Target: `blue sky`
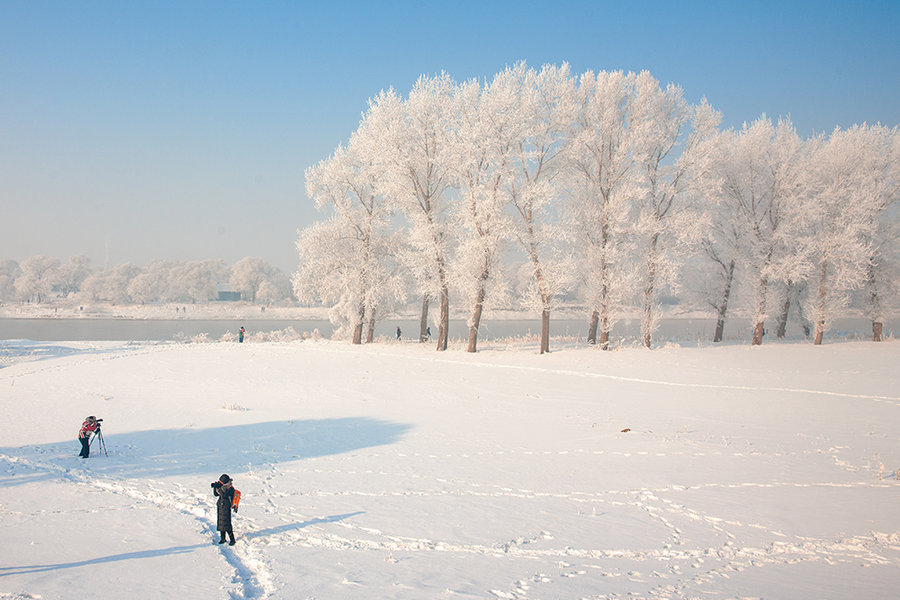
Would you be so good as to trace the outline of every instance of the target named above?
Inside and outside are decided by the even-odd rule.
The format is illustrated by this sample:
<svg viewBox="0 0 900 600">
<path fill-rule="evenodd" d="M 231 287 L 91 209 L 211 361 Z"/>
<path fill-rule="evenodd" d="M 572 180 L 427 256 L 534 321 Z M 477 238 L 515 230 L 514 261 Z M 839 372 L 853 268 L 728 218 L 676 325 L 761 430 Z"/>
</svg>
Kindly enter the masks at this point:
<svg viewBox="0 0 900 600">
<path fill-rule="evenodd" d="M 41 253 L 63 259 L 84 253 L 98 266 L 131 262 L 141 266 L 153 259 L 188 260 L 219 258 L 231 263 L 245 256 L 258 256 L 288 271 L 296 266 L 295 233 L 318 217 L 304 191 L 303 170 L 329 155 L 356 127 L 368 99 L 389 86 L 405 94 L 419 75 L 446 71 L 456 79 L 485 78 L 522 59 L 532 66 L 568 62 L 576 74 L 589 70 L 649 70 L 658 80 L 680 84 L 692 102 L 704 96 L 723 113 L 725 125 L 738 127 L 762 114 L 790 116 L 803 136 L 864 122 L 900 124 L 900 2 L 603 2 L 599 1 L 365 2 L 221 2 L 0 0 L 0 199 L 5 233 L 0 237 L 0 259 L 22 259 Z"/>
</svg>

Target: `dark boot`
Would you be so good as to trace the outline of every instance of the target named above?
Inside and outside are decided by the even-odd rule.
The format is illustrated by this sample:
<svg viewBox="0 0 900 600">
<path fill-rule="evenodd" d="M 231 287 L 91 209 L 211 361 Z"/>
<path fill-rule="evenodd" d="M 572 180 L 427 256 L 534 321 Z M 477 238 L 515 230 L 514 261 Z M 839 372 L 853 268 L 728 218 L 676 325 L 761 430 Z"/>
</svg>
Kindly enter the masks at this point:
<svg viewBox="0 0 900 600">
<path fill-rule="evenodd" d="M 226 541 L 226 536 L 225 532 L 221 532 L 221 536 L 219 542 L 218 540 L 218 544 L 224 544 Z"/>
<path fill-rule="evenodd" d="M 236 542 L 233 532 L 229 532 L 230 542 L 229 540 L 229 545 L 233 546 Z"/>
</svg>

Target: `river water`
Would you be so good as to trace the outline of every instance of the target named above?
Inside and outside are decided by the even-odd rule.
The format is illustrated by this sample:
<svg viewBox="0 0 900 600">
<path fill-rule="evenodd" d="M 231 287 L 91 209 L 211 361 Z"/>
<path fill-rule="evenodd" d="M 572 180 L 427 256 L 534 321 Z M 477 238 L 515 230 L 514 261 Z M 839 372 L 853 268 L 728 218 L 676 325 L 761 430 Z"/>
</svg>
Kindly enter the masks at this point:
<svg viewBox="0 0 900 600">
<path fill-rule="evenodd" d="M 325 338 L 331 337 L 333 327 L 328 320 L 267 320 L 255 319 L 243 321 L 232 319 L 210 320 L 163 320 L 80 318 L 73 319 L 57 318 L 0 318 L 0 339 L 26 339 L 36 341 L 164 341 L 184 339 L 204 334 L 215 341 L 227 333 L 235 334 L 244 325 L 251 340 L 253 333 L 279 331 L 291 328 L 300 334 L 316 331 Z M 714 319 L 672 318 L 663 320 L 653 339 L 658 344 L 667 341 L 711 341 L 715 328 Z M 479 333 L 479 340 L 491 341 L 521 338 L 528 339 L 540 335 L 540 319 L 484 320 Z M 826 335 L 826 339 L 871 339 L 871 322 L 861 318 L 838 319 Z M 585 340 L 588 328 L 587 320 L 567 319 L 551 319 L 551 336 L 577 342 Z M 390 319 L 376 325 L 376 337 L 395 339 L 397 326 L 401 328 L 401 340 L 415 340 L 418 336 L 418 320 L 404 319 Z M 612 339 L 630 341 L 639 339 L 640 321 L 635 319 L 617 321 L 612 332 Z M 750 341 L 750 322 L 745 319 L 731 319 L 726 325 L 726 341 Z M 468 329 L 463 319 L 450 321 L 450 340 L 467 339 Z M 900 322 L 893 321 L 885 323 L 884 336 L 892 336 Z M 788 339 L 802 339 L 802 334 L 797 326 L 788 327 Z M 436 334 L 436 326 L 431 326 L 432 334 Z"/>
</svg>

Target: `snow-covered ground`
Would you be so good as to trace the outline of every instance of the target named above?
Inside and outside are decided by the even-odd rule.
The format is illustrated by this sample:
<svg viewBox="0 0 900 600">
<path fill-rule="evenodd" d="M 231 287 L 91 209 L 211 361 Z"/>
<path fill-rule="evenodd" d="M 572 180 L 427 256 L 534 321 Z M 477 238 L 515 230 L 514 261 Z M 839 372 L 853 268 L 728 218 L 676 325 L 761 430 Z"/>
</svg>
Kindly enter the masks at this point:
<svg viewBox="0 0 900 600">
<path fill-rule="evenodd" d="M 741 598 L 792 599 L 896 598 L 900 592 L 900 343 L 779 344 L 620 350 L 564 349 L 542 357 L 529 351 L 437 352 L 417 344 L 386 344 L 358 347 L 336 342 L 175 344 L 47 343 L 0 341 L 0 405 L 4 421 L 0 460 L 0 598 L 455 599 Z M 227 471 L 243 494 L 234 547 L 214 545 L 215 509 L 209 483 Z M 79 460 L 75 431 L 88 413 L 103 418 L 108 454 Z"/>
</svg>

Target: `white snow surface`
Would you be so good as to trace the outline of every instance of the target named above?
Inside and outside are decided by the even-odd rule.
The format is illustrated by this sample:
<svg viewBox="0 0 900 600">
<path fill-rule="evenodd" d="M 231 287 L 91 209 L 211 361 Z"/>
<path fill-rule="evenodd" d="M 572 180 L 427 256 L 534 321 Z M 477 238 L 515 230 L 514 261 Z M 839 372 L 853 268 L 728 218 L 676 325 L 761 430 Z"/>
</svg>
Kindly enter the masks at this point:
<svg viewBox="0 0 900 600">
<path fill-rule="evenodd" d="M 564 349 L 540 357 L 529 349 L 439 353 L 419 344 L 350 345 L 337 342 L 165 344 L 0 342 L 0 399 L 4 424 L 0 454 L 0 598 L 436 599 L 776 598 L 793 599 L 897 598 L 900 579 L 900 342 L 701 347 L 620 350 Z M 215 545 L 215 506 L 209 483 L 228 472 L 242 494 L 234 547 Z M 108 457 L 94 443 L 91 459 L 78 459 L 77 429 L 88 413 L 102 418 Z"/>
</svg>

